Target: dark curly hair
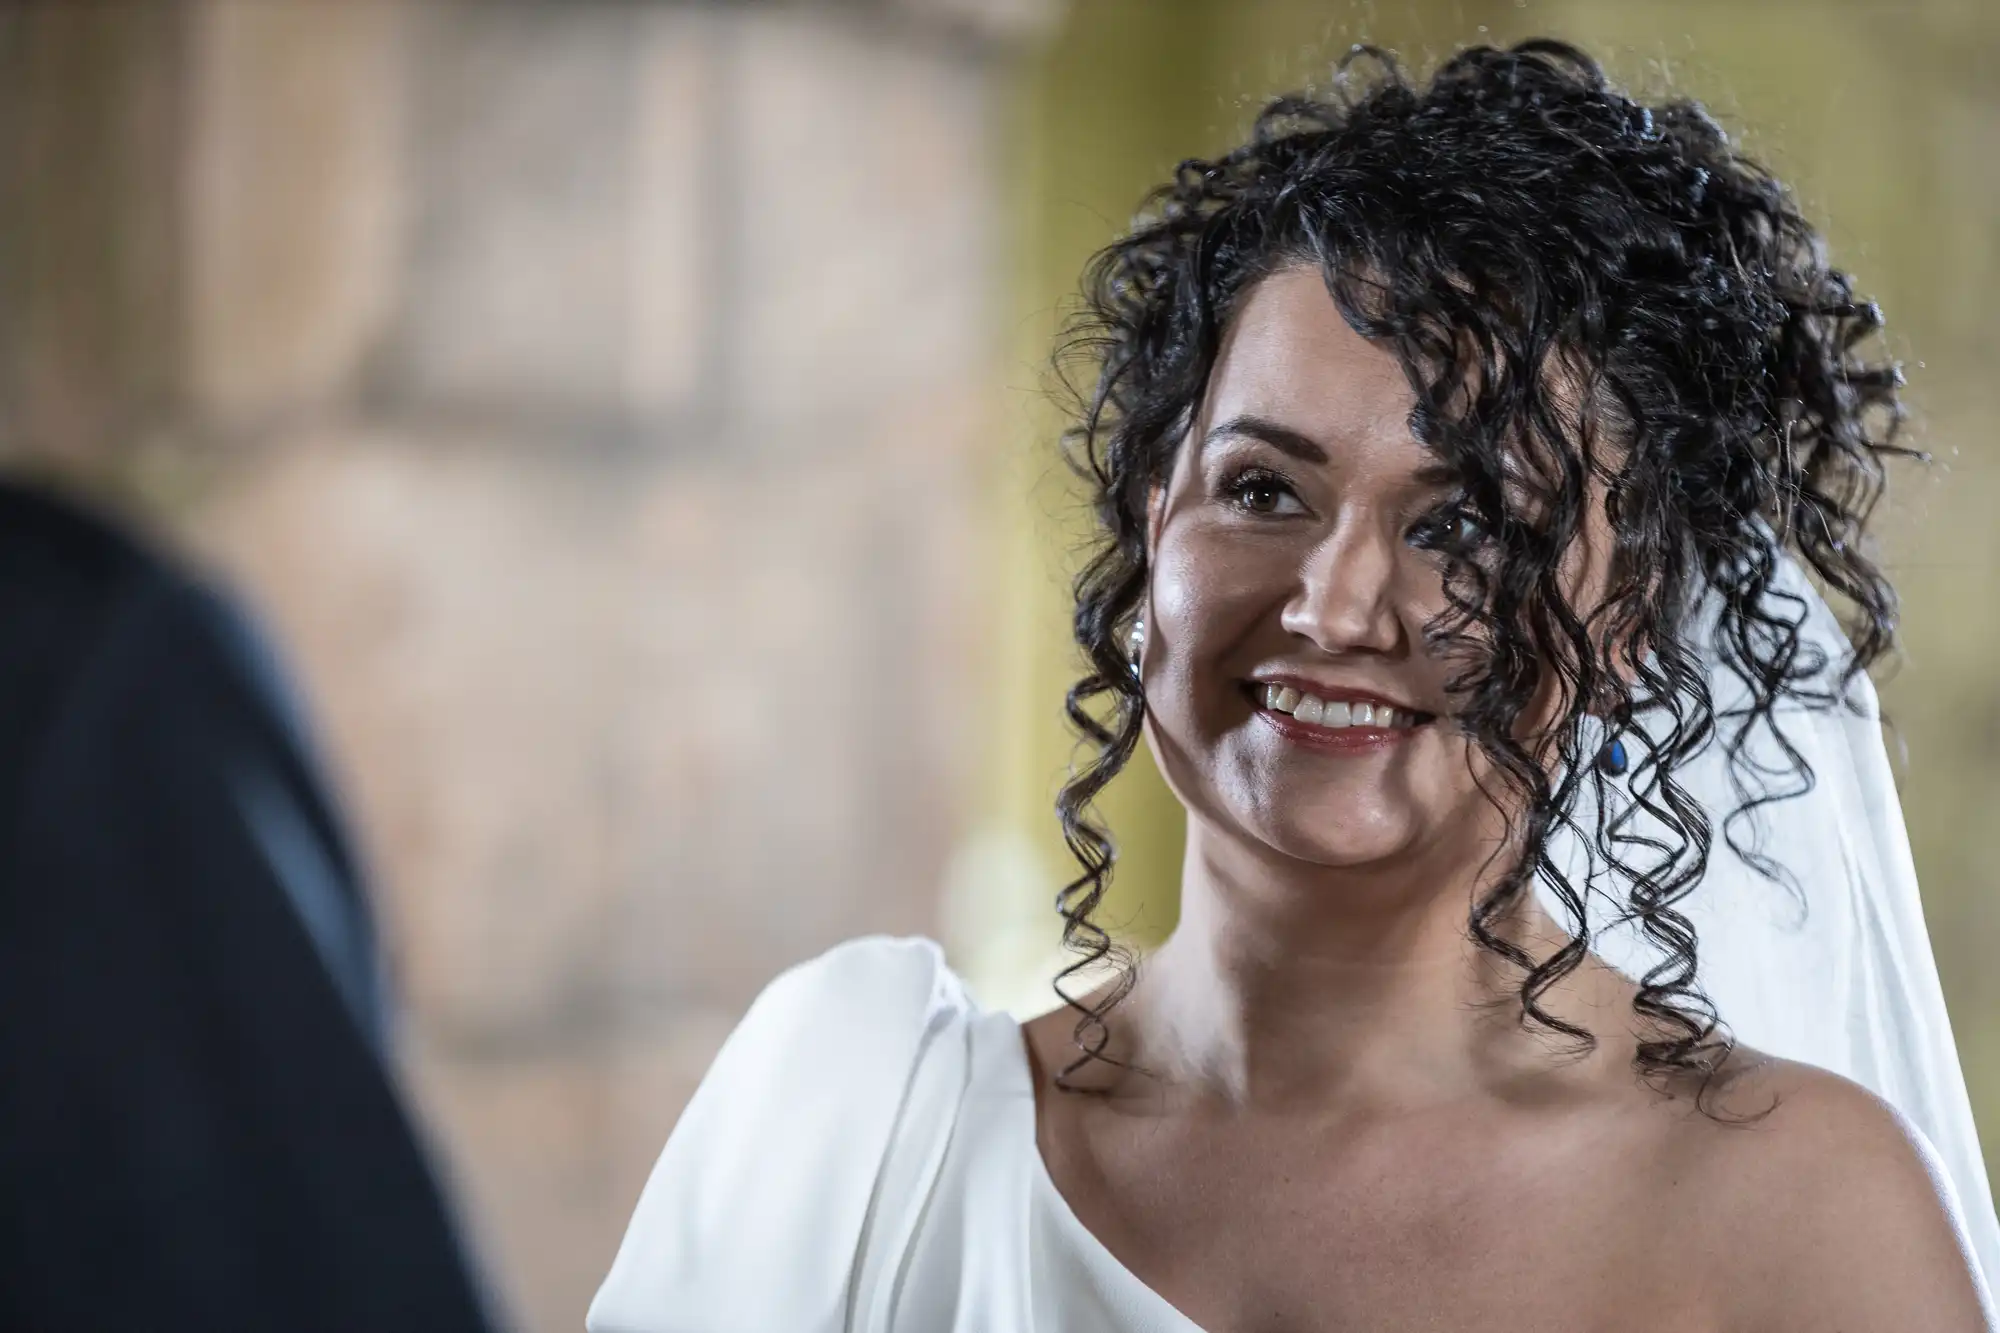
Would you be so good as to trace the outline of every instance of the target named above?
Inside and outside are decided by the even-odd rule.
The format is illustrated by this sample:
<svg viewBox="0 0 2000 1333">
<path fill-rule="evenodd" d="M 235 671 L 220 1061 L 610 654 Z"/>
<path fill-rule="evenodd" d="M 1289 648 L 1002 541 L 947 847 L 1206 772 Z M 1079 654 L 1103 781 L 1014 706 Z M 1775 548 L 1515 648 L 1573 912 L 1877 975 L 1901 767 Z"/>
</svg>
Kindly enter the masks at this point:
<svg viewBox="0 0 2000 1333">
<path fill-rule="evenodd" d="M 1358 46 L 1337 69 L 1331 94 L 1284 96 L 1262 110 L 1246 143 L 1212 160 L 1188 159 L 1153 193 L 1130 232 L 1096 255 L 1058 357 L 1078 400 L 1066 447 L 1091 493 L 1101 538 L 1075 583 L 1074 632 L 1089 669 L 1067 694 L 1067 715 L 1092 751 L 1059 793 L 1057 812 L 1081 873 L 1058 894 L 1065 944 L 1081 955 L 1057 980 L 1057 993 L 1080 1014 L 1071 1073 L 1106 1054 L 1107 1014 L 1132 986 L 1133 966 L 1093 916 L 1112 874 L 1116 848 L 1091 803 L 1135 752 L 1146 706 L 1125 643 L 1149 581 L 1146 512 L 1199 408 L 1230 315 L 1258 280 L 1289 265 L 1316 265 L 1348 323 L 1397 357 L 1415 393 L 1410 429 L 1456 476 L 1474 535 L 1446 557 L 1446 610 L 1426 631 L 1453 663 L 1454 721 L 1488 759 L 1520 853 L 1472 909 L 1470 937 L 1520 969 L 1523 1019 L 1587 1049 L 1592 1034 L 1543 1009 L 1542 997 L 1583 961 L 1592 939 L 1584 892 L 1550 858 L 1551 833 L 1568 826 L 1629 886 L 1621 920 L 1635 922 L 1665 958 L 1638 981 L 1641 1074 L 1714 1073 L 1732 1040 L 1696 981 L 1696 934 L 1676 905 L 1703 878 L 1714 831 L 1675 774 L 1719 733 L 1735 769 L 1749 735 L 1785 699 L 1828 708 L 1894 644 L 1897 597 L 1863 541 L 1902 419 L 1899 369 L 1856 350 L 1882 327 L 1778 179 L 1740 153 L 1698 103 L 1643 104 L 1613 87 L 1590 57 L 1558 41 L 1466 49 L 1414 84 L 1385 52 Z M 1615 538 L 1611 587 L 1601 607 L 1571 607 L 1558 580 L 1560 563 L 1598 492 Z M 1853 655 L 1836 671 L 1803 639 L 1804 603 L 1772 586 L 1788 550 L 1841 605 Z M 1495 929 L 1540 879 L 1569 913 L 1570 943 L 1537 959 Z M 1717 711 L 1694 637 L 1703 606 L 1720 607 L 1715 641 L 1749 688 L 1749 704 Z M 1731 846 L 1770 876 L 1781 872 L 1735 836 L 1739 818 L 1812 784 L 1810 765 L 1779 736 L 1794 771 L 1776 792 L 1736 776 L 1743 806 L 1722 822 Z M 1595 719 L 1639 748 L 1618 815 L 1594 756 Z M 1517 724 L 1552 688 L 1561 708 L 1547 737 L 1522 739 Z M 1119 981 L 1093 1001 L 1074 995 L 1073 979 L 1110 957 Z M 1614 668 L 1620 644 L 1651 649 L 1630 684 Z M 1630 831 L 1638 811 L 1667 835 Z"/>
</svg>

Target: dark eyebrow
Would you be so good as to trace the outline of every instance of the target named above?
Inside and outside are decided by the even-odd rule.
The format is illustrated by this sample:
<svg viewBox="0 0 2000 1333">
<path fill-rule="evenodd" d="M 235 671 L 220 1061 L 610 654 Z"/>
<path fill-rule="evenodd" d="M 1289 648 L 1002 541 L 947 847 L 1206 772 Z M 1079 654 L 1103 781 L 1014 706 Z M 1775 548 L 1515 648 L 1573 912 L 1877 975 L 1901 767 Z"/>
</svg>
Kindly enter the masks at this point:
<svg viewBox="0 0 2000 1333">
<path fill-rule="evenodd" d="M 1199 447 L 1204 450 L 1213 443 L 1232 436 L 1243 436 L 1261 441 L 1287 455 L 1308 463 L 1324 464 L 1329 461 L 1327 451 L 1309 436 L 1285 426 L 1253 415 L 1240 415 L 1212 427 L 1203 437 Z"/>
</svg>

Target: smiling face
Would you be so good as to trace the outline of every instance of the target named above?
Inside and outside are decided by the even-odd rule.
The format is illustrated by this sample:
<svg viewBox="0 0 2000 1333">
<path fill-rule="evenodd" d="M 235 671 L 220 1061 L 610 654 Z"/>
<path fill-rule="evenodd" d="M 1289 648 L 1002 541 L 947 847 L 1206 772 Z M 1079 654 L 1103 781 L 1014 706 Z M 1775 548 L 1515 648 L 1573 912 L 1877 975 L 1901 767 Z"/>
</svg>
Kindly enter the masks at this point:
<svg viewBox="0 0 2000 1333">
<path fill-rule="evenodd" d="M 1474 777 L 1485 761 L 1447 719 L 1449 667 L 1426 642 L 1425 626 L 1445 610 L 1443 550 L 1460 523 L 1450 479 L 1409 428 L 1413 394 L 1397 361 L 1348 327 L 1315 269 L 1293 267 L 1261 281 L 1235 317 L 1213 370 L 1202 410 L 1151 510 L 1152 577 L 1143 664 L 1148 740 L 1170 784 L 1198 821 L 1291 858 L 1331 866 L 1365 866 L 1496 835 L 1495 810 Z"/>
</svg>

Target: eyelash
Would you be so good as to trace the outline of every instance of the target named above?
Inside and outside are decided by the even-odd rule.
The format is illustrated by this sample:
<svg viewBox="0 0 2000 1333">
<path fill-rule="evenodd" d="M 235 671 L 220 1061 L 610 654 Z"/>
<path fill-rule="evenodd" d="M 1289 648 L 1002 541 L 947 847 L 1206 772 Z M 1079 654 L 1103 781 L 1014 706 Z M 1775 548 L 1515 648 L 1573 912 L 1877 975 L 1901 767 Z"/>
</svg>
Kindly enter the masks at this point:
<svg viewBox="0 0 2000 1333">
<path fill-rule="evenodd" d="M 1272 511 L 1254 508 L 1247 500 L 1253 490 L 1270 489 L 1298 500 L 1297 492 L 1283 475 L 1261 466 L 1244 467 L 1226 479 L 1222 487 L 1222 493 L 1233 505 L 1244 512 L 1268 517 Z"/>
<path fill-rule="evenodd" d="M 1436 508 L 1412 526 L 1408 538 L 1412 545 L 1427 550 L 1469 550 L 1478 544 L 1484 533 L 1473 510 L 1462 500 L 1454 500 Z M 1268 488 L 1289 497 L 1303 505 L 1291 483 L 1281 474 L 1263 466 L 1249 465 L 1230 475 L 1222 484 L 1222 493 L 1232 505 L 1243 512 L 1263 517 L 1272 516 L 1272 511 L 1253 507 L 1247 499 L 1251 491 Z M 1469 532 L 1460 529 L 1459 524 L 1469 525 Z"/>
<path fill-rule="evenodd" d="M 1469 549 L 1477 545 L 1485 533 L 1475 513 L 1464 501 L 1453 501 L 1437 508 L 1423 518 L 1411 529 L 1410 538 L 1413 545 L 1432 550 Z M 1470 526 L 1471 532 L 1465 532 L 1458 527 L 1462 523 Z"/>
</svg>

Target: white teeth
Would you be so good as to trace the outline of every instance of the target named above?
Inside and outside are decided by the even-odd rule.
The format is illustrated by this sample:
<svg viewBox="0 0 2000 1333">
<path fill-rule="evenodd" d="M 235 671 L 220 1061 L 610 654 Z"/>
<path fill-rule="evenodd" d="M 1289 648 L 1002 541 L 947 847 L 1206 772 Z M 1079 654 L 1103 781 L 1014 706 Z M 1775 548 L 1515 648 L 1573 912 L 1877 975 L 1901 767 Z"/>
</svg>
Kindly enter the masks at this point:
<svg viewBox="0 0 2000 1333">
<path fill-rule="evenodd" d="M 1288 713 L 1301 721 L 1330 728 L 1359 727 L 1401 729 L 1416 726 L 1417 714 L 1391 706 L 1364 702 L 1325 701 L 1289 686 L 1267 684 L 1262 687 L 1261 697 L 1265 707 L 1278 712 Z"/>
</svg>

